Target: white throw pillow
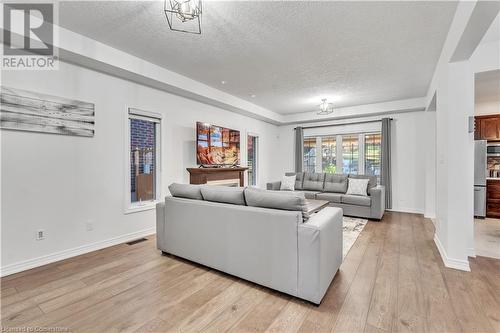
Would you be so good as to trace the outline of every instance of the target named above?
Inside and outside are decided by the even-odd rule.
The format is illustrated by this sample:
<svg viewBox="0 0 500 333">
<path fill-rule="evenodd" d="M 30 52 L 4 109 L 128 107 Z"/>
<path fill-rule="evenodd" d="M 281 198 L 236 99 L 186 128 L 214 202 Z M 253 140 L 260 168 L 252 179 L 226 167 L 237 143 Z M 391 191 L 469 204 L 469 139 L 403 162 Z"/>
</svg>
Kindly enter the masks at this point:
<svg viewBox="0 0 500 333">
<path fill-rule="evenodd" d="M 283 176 L 283 178 L 281 182 L 280 189 L 281 190 L 294 191 L 295 189 L 296 174 L 292 176 Z"/>
<path fill-rule="evenodd" d="M 362 179 L 348 178 L 349 182 L 348 183 L 347 195 L 354 195 L 367 196 L 367 189 L 369 181 L 369 179 Z"/>
</svg>

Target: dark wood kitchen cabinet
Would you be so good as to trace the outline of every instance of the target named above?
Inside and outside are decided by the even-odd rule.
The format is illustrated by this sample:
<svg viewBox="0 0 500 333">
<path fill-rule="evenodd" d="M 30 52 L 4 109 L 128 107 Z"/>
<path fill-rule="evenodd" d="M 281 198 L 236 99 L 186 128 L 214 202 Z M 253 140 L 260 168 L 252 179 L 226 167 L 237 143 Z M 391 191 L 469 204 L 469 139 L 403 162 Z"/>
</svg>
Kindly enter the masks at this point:
<svg viewBox="0 0 500 333">
<path fill-rule="evenodd" d="M 500 141 L 500 115 L 490 115 L 486 116 L 475 116 L 475 139 L 477 140 Z"/>
<path fill-rule="evenodd" d="M 486 209 L 486 213 L 487 217 L 491 217 L 498 218 L 500 217 L 500 179 L 487 179 L 487 188 Z"/>
</svg>

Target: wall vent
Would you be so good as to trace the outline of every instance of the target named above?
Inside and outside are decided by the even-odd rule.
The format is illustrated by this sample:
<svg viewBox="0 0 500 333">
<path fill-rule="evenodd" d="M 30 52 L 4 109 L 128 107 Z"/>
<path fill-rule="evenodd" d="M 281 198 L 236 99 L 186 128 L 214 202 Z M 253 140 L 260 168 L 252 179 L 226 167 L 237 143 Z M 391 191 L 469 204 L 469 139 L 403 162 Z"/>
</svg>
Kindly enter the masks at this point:
<svg viewBox="0 0 500 333">
<path fill-rule="evenodd" d="M 147 238 L 139 238 L 141 239 L 137 239 L 126 243 L 128 245 L 132 245 L 142 242 L 147 241 Z"/>
</svg>

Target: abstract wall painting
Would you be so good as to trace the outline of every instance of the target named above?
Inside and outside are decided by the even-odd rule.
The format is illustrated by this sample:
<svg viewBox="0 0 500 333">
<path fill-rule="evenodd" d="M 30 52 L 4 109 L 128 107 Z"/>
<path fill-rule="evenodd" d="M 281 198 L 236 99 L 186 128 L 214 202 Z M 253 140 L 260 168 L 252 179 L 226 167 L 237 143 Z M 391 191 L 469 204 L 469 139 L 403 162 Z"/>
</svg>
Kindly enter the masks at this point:
<svg viewBox="0 0 500 333">
<path fill-rule="evenodd" d="M 92 137 L 94 136 L 95 114 L 95 109 L 94 104 L 85 102 L 48 95 L 17 89 L 2 86 L 0 94 L 0 128 L 5 129 L 38 132 L 66 135 Z"/>
</svg>

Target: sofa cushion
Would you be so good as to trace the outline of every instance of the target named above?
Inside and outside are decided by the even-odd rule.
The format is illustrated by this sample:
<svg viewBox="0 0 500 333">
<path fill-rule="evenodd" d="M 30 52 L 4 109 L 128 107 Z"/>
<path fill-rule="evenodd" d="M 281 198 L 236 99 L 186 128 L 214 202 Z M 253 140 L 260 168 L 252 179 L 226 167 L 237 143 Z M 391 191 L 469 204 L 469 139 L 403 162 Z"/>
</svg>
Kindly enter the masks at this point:
<svg viewBox="0 0 500 333">
<path fill-rule="evenodd" d="M 306 199 L 316 199 L 316 195 L 322 193 L 318 191 L 313 191 L 303 190 L 299 192 L 305 193 L 304 194 Z"/>
<path fill-rule="evenodd" d="M 342 193 L 346 193 L 348 185 L 348 176 L 343 174 L 333 174 L 327 173 L 326 175 L 325 173 L 324 191 L 327 192 Z"/>
<path fill-rule="evenodd" d="M 182 184 L 176 183 L 172 183 L 168 188 L 170 192 L 173 197 L 179 197 L 186 198 L 190 199 L 203 200 L 203 195 L 202 197 L 201 191 L 202 185 Z"/>
<path fill-rule="evenodd" d="M 349 178 L 360 179 L 369 179 L 368 186 L 368 193 L 370 189 L 377 186 L 377 178 L 376 176 L 364 175 L 359 175 L 349 174 Z"/>
<path fill-rule="evenodd" d="M 305 209 L 305 198 L 304 194 L 300 192 L 284 191 L 271 191 L 247 187 L 244 191 L 245 200 L 248 206 L 279 209 L 281 210 L 302 211 Z"/>
<path fill-rule="evenodd" d="M 208 201 L 226 203 L 240 205 L 245 205 L 244 188 L 238 187 L 216 186 L 205 186 L 201 188 L 201 192 L 204 200 Z"/>
<path fill-rule="evenodd" d="M 284 174 L 287 176 L 289 176 L 296 175 L 295 188 L 295 190 L 299 190 L 303 189 L 303 179 L 304 174 L 303 172 L 299 173 L 292 172 L 288 172 Z"/>
<path fill-rule="evenodd" d="M 295 190 L 296 176 L 297 175 L 293 175 L 289 176 L 285 175 L 285 177 L 284 175 L 280 184 L 280 190 L 294 191 Z"/>
<path fill-rule="evenodd" d="M 323 190 L 325 175 L 324 173 L 314 173 L 304 172 L 303 190 L 323 191 Z"/>
<path fill-rule="evenodd" d="M 341 203 L 341 198 L 342 194 L 338 193 L 330 193 L 326 192 L 324 193 L 320 193 L 316 195 L 316 199 L 319 200 L 325 200 L 336 203 Z"/>
<path fill-rule="evenodd" d="M 371 206 L 371 198 L 367 196 L 349 195 L 342 195 L 341 198 L 342 203 L 347 204 L 362 206 Z"/>
</svg>

